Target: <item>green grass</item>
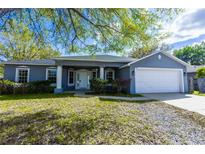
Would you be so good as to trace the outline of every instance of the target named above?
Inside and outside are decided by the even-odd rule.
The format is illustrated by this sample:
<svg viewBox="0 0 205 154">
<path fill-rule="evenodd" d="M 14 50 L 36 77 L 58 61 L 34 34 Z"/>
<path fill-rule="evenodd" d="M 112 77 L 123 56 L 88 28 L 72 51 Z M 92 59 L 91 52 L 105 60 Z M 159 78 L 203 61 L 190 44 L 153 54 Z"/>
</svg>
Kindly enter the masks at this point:
<svg viewBox="0 0 205 154">
<path fill-rule="evenodd" d="M 0 96 L 0 144 L 168 144 L 169 142 L 165 135 L 166 134 L 158 135 L 161 133 L 155 131 L 152 126 L 141 119 L 140 117 L 143 113 L 132 106 L 141 104 L 119 101 L 101 100 L 96 97 L 85 98 L 75 97 L 70 94 L 61 94 L 57 95 L 51 94 L 37 94 L 35 95 L 6 95 Z"/>
<path fill-rule="evenodd" d="M 198 91 L 194 91 L 193 93 L 194 95 L 205 96 L 205 93 L 201 93 Z"/>
</svg>

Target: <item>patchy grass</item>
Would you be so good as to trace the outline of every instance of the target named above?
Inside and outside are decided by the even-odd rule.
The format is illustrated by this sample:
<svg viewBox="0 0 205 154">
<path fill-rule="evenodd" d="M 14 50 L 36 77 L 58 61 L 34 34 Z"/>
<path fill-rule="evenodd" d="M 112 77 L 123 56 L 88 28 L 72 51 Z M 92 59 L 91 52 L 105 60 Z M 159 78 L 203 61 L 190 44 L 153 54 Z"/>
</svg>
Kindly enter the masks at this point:
<svg viewBox="0 0 205 154">
<path fill-rule="evenodd" d="M 198 91 L 194 91 L 193 93 L 194 95 L 205 96 L 205 93 L 201 93 Z"/>
<path fill-rule="evenodd" d="M 130 103 L 115 101 L 109 101 L 101 100 L 95 97 L 85 98 L 74 97 L 67 94 L 60 94 L 58 95 L 50 94 L 36 95 L 20 95 L 0 96 L 0 144 L 167 144 L 169 143 L 168 139 L 153 129 L 151 125 L 146 123 L 139 118 L 138 117 L 142 114 L 139 110 L 131 109 L 131 106 L 137 103 Z"/>
<path fill-rule="evenodd" d="M 174 119 L 173 115 L 179 115 L 180 119 L 188 119 L 190 123 L 198 123 L 199 125 L 194 126 L 194 130 L 200 126 L 205 127 L 204 116 L 177 108 L 168 105 L 160 102 L 143 102 L 139 101 L 131 102 L 98 99 L 98 97 L 91 97 L 87 98 L 75 97 L 71 94 L 39 94 L 35 95 L 6 95 L 0 96 L 0 144 L 173 144 L 173 138 L 169 137 L 174 135 L 171 132 L 163 131 L 160 126 L 167 127 L 166 121 L 171 118 L 171 122 L 176 122 L 176 126 L 172 124 L 170 130 L 177 130 L 176 128 L 181 126 L 182 122 L 178 120 L 176 116 Z M 180 139 L 183 144 L 187 143 L 183 136 Z M 160 118 L 164 123 L 164 126 L 158 122 Z M 182 132 L 175 131 L 180 135 Z"/>
</svg>

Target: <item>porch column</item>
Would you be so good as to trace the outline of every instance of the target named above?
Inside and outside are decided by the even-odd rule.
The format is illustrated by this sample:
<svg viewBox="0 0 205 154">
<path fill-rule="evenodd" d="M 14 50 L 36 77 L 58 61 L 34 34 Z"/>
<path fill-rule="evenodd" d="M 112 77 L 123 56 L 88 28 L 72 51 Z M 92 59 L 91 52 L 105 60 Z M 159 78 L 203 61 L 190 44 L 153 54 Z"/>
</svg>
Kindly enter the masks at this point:
<svg viewBox="0 0 205 154">
<path fill-rule="evenodd" d="M 100 79 L 104 79 L 104 67 L 100 67 Z"/>
<path fill-rule="evenodd" d="M 58 65 L 60 66 L 57 66 L 57 73 L 56 84 L 56 88 L 54 92 L 57 93 L 62 93 L 63 92 L 62 85 L 62 66 Z"/>
</svg>

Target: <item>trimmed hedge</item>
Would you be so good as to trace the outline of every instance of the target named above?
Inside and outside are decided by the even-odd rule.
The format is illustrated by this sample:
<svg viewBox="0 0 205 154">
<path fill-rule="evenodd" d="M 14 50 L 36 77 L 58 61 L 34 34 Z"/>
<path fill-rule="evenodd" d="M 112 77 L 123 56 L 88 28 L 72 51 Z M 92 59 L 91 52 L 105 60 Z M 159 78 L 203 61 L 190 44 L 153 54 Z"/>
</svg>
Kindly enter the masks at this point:
<svg viewBox="0 0 205 154">
<path fill-rule="evenodd" d="M 51 83 L 53 82 L 47 81 L 37 81 L 26 83 L 17 83 L 7 80 L 0 80 L 0 94 L 20 94 L 43 93 L 52 93 L 54 91 L 54 87 L 51 86 Z"/>
</svg>

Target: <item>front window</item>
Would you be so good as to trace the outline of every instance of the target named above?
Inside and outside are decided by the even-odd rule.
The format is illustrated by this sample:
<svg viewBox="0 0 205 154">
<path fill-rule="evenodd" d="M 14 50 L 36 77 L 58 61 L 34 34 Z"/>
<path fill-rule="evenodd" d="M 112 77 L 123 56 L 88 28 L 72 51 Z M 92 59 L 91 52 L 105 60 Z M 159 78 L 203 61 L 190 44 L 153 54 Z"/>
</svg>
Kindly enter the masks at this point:
<svg viewBox="0 0 205 154">
<path fill-rule="evenodd" d="M 47 80 L 52 81 L 50 82 L 56 83 L 56 76 L 57 72 L 56 74 L 56 69 L 47 69 Z"/>
<path fill-rule="evenodd" d="M 106 80 L 110 81 L 114 80 L 114 71 L 106 71 Z"/>
<path fill-rule="evenodd" d="M 29 69 L 25 68 L 17 68 L 17 75 L 16 79 L 18 83 L 26 83 L 30 81 L 28 81 L 29 77 Z"/>
</svg>

